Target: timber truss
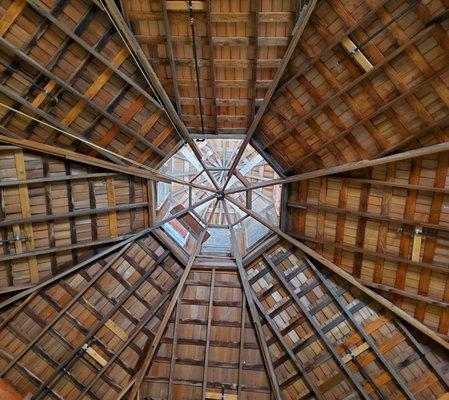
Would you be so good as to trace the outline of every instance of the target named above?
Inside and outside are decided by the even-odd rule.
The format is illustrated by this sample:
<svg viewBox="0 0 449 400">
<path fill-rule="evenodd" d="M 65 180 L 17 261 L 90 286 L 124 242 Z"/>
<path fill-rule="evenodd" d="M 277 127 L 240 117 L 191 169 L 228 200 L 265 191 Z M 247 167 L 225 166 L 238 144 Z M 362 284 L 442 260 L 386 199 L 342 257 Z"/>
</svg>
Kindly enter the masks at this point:
<svg viewBox="0 0 449 400">
<path fill-rule="evenodd" d="M 298 1 L 270 12 L 252 0 L 249 10 L 215 9 L 212 1 L 161 1 L 156 9 L 132 10 L 132 2 L 55 0 L 1 0 L 0 57 L 3 68 L 0 77 L 0 227 L 1 233 L 0 378 L 30 399 L 263 399 L 449 399 L 449 296 L 438 299 L 429 295 L 430 283 L 448 273 L 447 261 L 433 260 L 440 240 L 449 231 L 441 210 L 449 192 L 445 183 L 448 168 L 447 113 L 436 121 L 430 113 L 449 98 L 441 76 L 447 72 L 448 49 L 447 4 L 430 9 L 420 4 L 411 39 L 397 21 L 414 11 L 416 1 L 392 17 L 393 1 L 361 2 L 360 7 L 347 8 L 339 1 Z M 365 55 L 361 48 L 382 33 L 375 31 L 368 38 L 362 28 L 378 17 L 386 30 L 393 25 L 394 49 L 384 57 L 376 45 Z M 280 223 L 274 223 L 253 207 L 253 199 L 275 186 L 282 192 Z M 206 140 L 239 139 L 228 165 L 210 165 L 202 143 Z M 158 212 L 158 183 L 181 186 L 188 195 L 188 206 Z M 200 170 L 188 178 L 164 171 L 162 166 L 188 146 Z M 251 145 L 276 172 L 270 177 L 244 176 L 240 163 Z M 406 53 L 417 63 L 424 78 L 411 89 L 396 70 L 395 59 Z M 230 243 L 229 256 L 203 253 L 212 228 L 224 224 Z M 264 239 L 243 249 L 239 224 L 249 219 L 270 232 Z M 378 71 L 389 77 L 400 94 L 385 103 L 368 79 Z M 248 60 L 214 59 L 219 46 L 251 46 L 254 56 Z M 410 130 L 391 107 L 403 100 L 427 125 Z M 359 85 L 375 99 L 375 112 L 364 114 L 349 93 Z M 220 37 L 218 24 L 235 24 L 233 18 L 253 29 L 251 36 Z M 385 111 L 402 134 L 396 142 L 370 120 Z M 325 98 L 304 76 L 315 67 L 334 93 Z M 181 229 L 187 225 L 195 234 L 180 247 L 164 227 L 171 223 Z M 325 64 L 336 57 L 349 72 L 350 82 L 339 83 Z M 351 130 L 362 127 L 374 135 L 376 151 L 364 150 Z M 405 215 L 389 214 L 394 189 L 406 191 Z M 422 193 L 430 196 L 428 221 L 417 220 L 412 211 Z M 297 83 L 306 86 L 316 106 L 310 111 L 288 87 Z M 356 116 L 352 127 L 328 105 L 341 100 Z M 318 20 L 331 12 L 344 22 L 337 36 Z M 383 188 L 382 211 L 369 210 L 370 187 Z M 418 294 L 405 288 L 408 269 L 423 274 Z M 374 249 L 364 247 L 370 222 L 378 223 L 378 245 Z M 250 70 L 250 79 L 229 79 L 219 68 L 243 69 Z M 392 231 L 401 233 L 400 255 L 386 251 Z M 243 98 L 219 96 L 225 90 L 243 85 L 251 95 Z M 436 37 L 440 43 L 427 52 L 435 55 L 436 67 L 418 52 Z M 437 96 L 426 109 L 424 97 L 414 92 L 432 85 Z M 269 36 L 265 24 L 283 24 L 283 36 Z M 259 60 L 266 47 L 274 47 L 284 57 Z M 397 265 L 396 283 L 381 281 L 391 264 Z M 185 43 L 184 28 L 192 56 L 181 57 L 175 50 Z M 308 41 L 312 34 L 320 35 L 318 54 L 313 55 Z M 354 221 L 355 243 L 344 243 L 351 217 Z M 335 124 L 337 133 L 327 139 L 319 124 Z M 144 46 L 164 46 L 165 61 L 158 57 Z M 247 114 L 229 116 L 218 111 L 234 106 Z M 173 22 L 178 13 L 188 17 L 179 32 Z M 350 206 L 349 190 L 357 191 L 358 207 Z M 326 226 L 335 226 L 335 241 L 325 236 Z M 366 269 L 374 260 L 374 280 L 368 279 Z M 289 110 L 279 109 L 279 99 L 289 99 Z M 321 141 L 312 139 L 301 130 L 312 129 Z M 299 146 L 302 153 L 287 155 L 281 153 Z M 336 205 L 327 196 L 340 189 Z M 163 27 L 163 35 L 152 35 L 154 26 Z M 314 117 L 323 111 L 329 123 Z M 394 179 L 409 170 L 410 179 Z M 434 181 L 429 185 L 430 166 L 434 168 Z M 347 139 L 350 150 L 336 145 Z M 363 12 L 359 21 L 350 14 Z M 185 80 L 185 67 L 193 78 Z"/>
</svg>

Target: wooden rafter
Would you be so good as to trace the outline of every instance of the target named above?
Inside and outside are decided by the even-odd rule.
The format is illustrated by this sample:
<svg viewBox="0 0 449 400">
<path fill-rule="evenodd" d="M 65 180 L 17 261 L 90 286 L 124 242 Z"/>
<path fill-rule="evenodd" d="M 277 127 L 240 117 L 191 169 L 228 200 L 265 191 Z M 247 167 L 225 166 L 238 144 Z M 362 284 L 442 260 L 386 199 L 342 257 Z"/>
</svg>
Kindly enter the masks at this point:
<svg viewBox="0 0 449 400">
<path fill-rule="evenodd" d="M 194 248 L 185 267 L 182 275 L 172 296 L 169 304 L 165 312 L 164 318 L 162 320 L 155 335 L 152 339 L 148 352 L 142 362 L 141 367 L 135 376 L 133 385 L 129 397 L 130 400 L 134 400 L 136 397 L 145 375 L 155 355 L 160 342 L 168 323 L 172 313 L 176 306 L 179 297 L 184 288 L 184 285 L 195 260 L 200 251 L 211 219 L 214 213 L 212 212 L 210 217 L 206 225 L 198 238 Z M 218 203 L 214 203 L 214 210 Z"/>
<path fill-rule="evenodd" d="M 140 169 L 133 167 L 123 166 L 93 157 L 80 154 L 76 152 L 51 146 L 52 145 L 43 144 L 25 139 L 16 139 L 9 136 L 0 135 L 0 142 L 13 144 L 31 150 L 56 156 L 109 170 L 123 173 L 144 178 L 155 181 L 160 181 L 169 183 L 174 182 L 184 185 L 194 187 L 211 192 L 213 190 L 209 187 L 173 178 L 150 168 Z M 4 129 L 0 128 L 0 130 L 6 133 Z"/>
<path fill-rule="evenodd" d="M 204 164 L 201 153 L 198 148 L 194 140 L 192 140 L 187 129 L 172 104 L 166 92 L 148 61 L 140 46 L 125 21 L 120 11 L 112 0 L 100 0 L 107 11 L 109 15 L 116 25 L 130 49 L 136 58 L 138 63 L 143 70 L 146 76 L 154 89 L 159 95 L 169 117 L 178 130 L 179 133 L 182 137 L 189 145 L 200 163 Z M 218 186 L 213 176 L 205 170 L 216 189 L 218 189 Z"/>
<path fill-rule="evenodd" d="M 444 152 L 449 150 L 449 143 L 447 142 L 427 146 L 412 150 L 404 151 L 404 152 L 370 160 L 365 160 L 357 161 L 329 168 L 325 168 L 283 178 L 270 180 L 264 182 L 253 184 L 247 187 L 227 190 L 225 191 L 230 194 L 243 191 L 252 190 L 275 185 L 280 185 L 289 183 L 302 181 L 314 178 L 341 173 L 395 162 L 437 153 Z"/>
<path fill-rule="evenodd" d="M 10 298 L 0 303 L 0 309 L 14 303 L 18 300 L 39 289 L 45 287 L 82 268 L 124 246 L 137 240 L 152 231 L 160 227 L 164 224 L 172 220 L 180 217 L 194 209 L 214 199 L 216 196 L 210 196 L 194 204 L 190 207 L 173 214 L 163 220 L 158 222 L 154 226 L 137 233 L 99 253 L 85 261 L 47 280 L 36 285 L 29 289 L 25 290 Z"/>
<path fill-rule="evenodd" d="M 282 76 L 301 36 L 316 5 L 317 1 L 316 0 L 312 0 L 304 6 L 292 32 L 292 37 L 286 50 L 280 66 L 279 66 L 261 105 L 260 106 L 252 122 L 228 172 L 227 178 L 223 187 L 225 189 L 235 170 L 247 146 L 250 142 L 263 116 Z"/>
<path fill-rule="evenodd" d="M 442 339 L 431 330 L 420 322 L 413 318 L 400 308 L 396 306 L 381 296 L 364 286 L 349 274 L 312 249 L 285 233 L 279 228 L 273 225 L 253 211 L 245 208 L 240 204 L 228 196 L 227 200 L 232 203 L 253 218 L 283 238 L 297 247 L 305 253 L 323 265 L 327 268 L 376 301 L 386 307 L 392 312 L 410 324 L 415 328 L 423 333 L 449 351 L 449 343 Z"/>
<path fill-rule="evenodd" d="M 282 398 L 280 390 L 267 344 L 265 338 L 261 322 L 258 316 L 251 290 L 246 274 L 244 270 L 243 263 L 239 250 L 234 228 L 232 226 L 228 209 L 224 200 L 222 200 L 225 213 L 226 221 L 230 231 L 232 248 L 238 269 L 240 279 L 253 323 L 255 325 L 257 336 L 269 377 L 274 396 L 276 400 L 281 400 Z"/>
</svg>

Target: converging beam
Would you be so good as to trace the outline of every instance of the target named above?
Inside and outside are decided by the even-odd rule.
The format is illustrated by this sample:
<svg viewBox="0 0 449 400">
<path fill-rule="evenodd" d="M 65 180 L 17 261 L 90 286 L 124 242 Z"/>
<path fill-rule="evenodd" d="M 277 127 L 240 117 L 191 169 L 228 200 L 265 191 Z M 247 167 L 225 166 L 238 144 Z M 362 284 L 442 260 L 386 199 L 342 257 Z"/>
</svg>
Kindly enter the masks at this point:
<svg viewBox="0 0 449 400">
<path fill-rule="evenodd" d="M 180 279 L 167 308 L 165 311 L 163 318 L 152 341 L 151 346 L 142 363 L 142 365 L 135 378 L 130 395 L 129 395 L 128 400 L 134 400 L 136 397 L 145 375 L 155 355 L 160 341 L 164 333 L 184 286 L 194 262 L 201 249 L 204 239 L 208 229 L 208 226 L 212 219 L 218 203 L 218 199 L 213 208 L 212 212 L 206 225 L 202 231 L 190 256 L 187 264 Z"/>
<path fill-rule="evenodd" d="M 225 194 L 239 193 L 237 192 L 252 190 L 270 186 L 286 184 L 325 176 L 366 168 L 409 159 L 438 153 L 446 151 L 449 151 L 449 142 L 446 142 L 428 146 L 413 150 L 406 151 L 401 153 L 375 159 L 371 159 L 357 161 L 344 164 L 338 166 L 320 169 L 279 179 L 275 179 L 253 184 L 246 187 L 241 187 L 234 189 L 226 190 Z"/>
<path fill-rule="evenodd" d="M 223 189 L 224 190 L 228 184 L 245 150 L 257 128 L 262 117 L 267 108 L 270 101 L 286 68 L 311 15 L 317 3 L 317 0 L 311 0 L 308 4 L 304 6 L 292 32 L 292 37 L 286 50 L 281 64 L 278 68 L 262 103 L 259 108 L 237 153 L 231 166 L 224 184 Z"/>
<path fill-rule="evenodd" d="M 161 101 L 165 108 L 167 115 L 181 136 L 190 146 L 194 154 L 205 169 L 205 166 L 199 149 L 195 142 L 190 136 L 188 131 L 185 125 L 176 111 L 170 99 L 163 86 L 150 64 L 146 56 L 131 30 L 124 19 L 114 0 L 99 0 L 105 11 L 118 30 L 124 42 L 142 73 L 144 77 L 159 96 Z M 218 185 L 211 173 L 206 171 L 215 188 L 219 189 Z"/>
<path fill-rule="evenodd" d="M 227 195 L 226 199 L 231 203 L 238 207 L 244 212 L 269 229 L 292 244 L 336 274 L 361 291 L 376 301 L 420 331 L 437 343 L 449 351 L 449 343 L 440 337 L 433 331 L 426 326 L 386 299 L 363 285 L 351 275 L 309 247 L 285 233 L 278 227 L 273 225 L 268 221 L 260 216 L 256 213 L 242 206 L 231 197 Z"/>
<path fill-rule="evenodd" d="M 0 310 L 22 298 L 39 289 L 47 286 L 86 266 L 107 255 L 138 239 L 159 228 L 166 223 L 182 216 L 196 208 L 216 198 L 216 195 L 211 195 L 203 200 L 194 204 L 190 207 L 182 210 L 172 215 L 157 223 L 152 227 L 143 230 L 136 234 L 132 235 L 128 238 L 95 255 L 87 260 L 74 266 L 71 268 L 61 273 L 56 275 L 49 279 L 38 284 L 15 295 L 0 303 Z"/>
<path fill-rule="evenodd" d="M 77 152 L 44 144 L 26 139 L 22 139 L 14 138 L 0 134 L 0 143 L 5 143 L 18 146 L 18 147 L 46 154 L 89 165 L 146 179 L 154 181 L 159 181 L 169 183 L 175 183 L 211 192 L 215 191 L 209 187 L 181 180 L 164 174 L 147 166 L 141 165 L 145 168 L 139 168 L 131 166 L 119 165 L 113 162 L 107 161 L 94 157 L 78 153 Z M 9 134 L 4 128 L 0 126 L 0 132 Z M 23 183 L 17 181 L 19 185 Z"/>
<path fill-rule="evenodd" d="M 243 264 L 242 258 L 240 254 L 236 237 L 232 224 L 228 209 L 225 201 L 223 199 L 222 202 L 225 213 L 226 220 L 231 234 L 231 245 L 238 269 L 239 274 L 246 300 L 251 316 L 253 322 L 256 329 L 257 338 L 260 346 L 273 393 L 276 400 L 282 400 L 279 384 L 277 379 L 272 361 L 261 322 L 255 306 L 254 299 L 251 293 L 251 288 Z"/>
</svg>

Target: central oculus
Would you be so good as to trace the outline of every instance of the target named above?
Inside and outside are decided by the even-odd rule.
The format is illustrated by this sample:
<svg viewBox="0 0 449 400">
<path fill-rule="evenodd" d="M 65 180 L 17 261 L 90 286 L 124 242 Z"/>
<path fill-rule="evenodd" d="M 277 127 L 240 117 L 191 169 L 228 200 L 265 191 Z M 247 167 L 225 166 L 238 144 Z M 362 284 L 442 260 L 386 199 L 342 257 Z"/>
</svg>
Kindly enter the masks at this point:
<svg viewBox="0 0 449 400">
<path fill-rule="evenodd" d="M 231 251 L 230 234 L 225 213 L 227 208 L 230 221 L 236 233 L 242 256 L 270 234 L 269 230 L 231 203 L 226 201 L 227 196 L 277 225 L 279 220 L 280 186 L 275 186 L 246 192 L 244 191 L 225 195 L 223 187 L 242 140 L 218 138 L 220 139 L 208 139 L 196 143 L 202 158 L 202 164 L 196 157 L 188 144 L 182 147 L 161 167 L 160 171 L 179 180 L 192 183 L 210 190 L 184 185 L 178 182 L 168 183 L 158 182 L 156 187 L 157 209 L 157 220 L 159 221 L 183 210 L 189 211 L 183 216 L 166 223 L 160 229 L 183 250 L 188 253 L 208 220 L 213 215 L 201 250 L 202 254 L 226 255 Z M 242 188 L 248 185 L 279 177 L 265 161 L 255 149 L 248 145 L 226 189 Z M 213 177 L 220 189 L 216 190 L 209 175 Z"/>
</svg>

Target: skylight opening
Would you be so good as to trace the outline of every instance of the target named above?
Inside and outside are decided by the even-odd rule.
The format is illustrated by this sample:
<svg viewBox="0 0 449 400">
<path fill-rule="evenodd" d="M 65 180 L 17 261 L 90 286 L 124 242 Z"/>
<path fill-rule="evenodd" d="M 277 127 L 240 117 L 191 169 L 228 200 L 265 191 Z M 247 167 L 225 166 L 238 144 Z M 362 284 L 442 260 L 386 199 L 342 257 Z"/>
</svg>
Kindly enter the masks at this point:
<svg viewBox="0 0 449 400">
<path fill-rule="evenodd" d="M 220 189 L 225 183 L 231 166 L 243 140 L 219 138 L 215 139 L 206 139 L 198 144 L 205 170 L 190 147 L 186 145 L 170 158 L 160 169 L 164 173 L 177 179 L 197 185 L 197 187 L 190 187 L 176 182 L 168 184 L 160 182 L 157 186 L 157 219 L 161 220 L 183 210 L 188 210 L 185 216 L 163 226 L 164 231 L 183 249 L 191 248 L 191 242 L 197 239 L 198 233 L 211 217 L 206 239 L 201 250 L 203 254 L 231 254 L 230 233 L 222 201 L 218 203 L 213 214 L 215 199 L 199 206 L 196 205 L 218 192 L 210 179 L 214 179 Z M 248 185 L 279 177 L 255 149 L 248 145 L 226 189 L 242 188 Z M 244 208 L 250 208 L 274 224 L 278 224 L 281 192 L 279 185 L 266 188 L 224 195 L 239 203 Z M 268 229 L 247 215 L 244 211 L 234 204 L 227 202 L 229 218 L 235 230 L 240 250 L 243 255 L 267 237 L 270 233 Z"/>
</svg>

